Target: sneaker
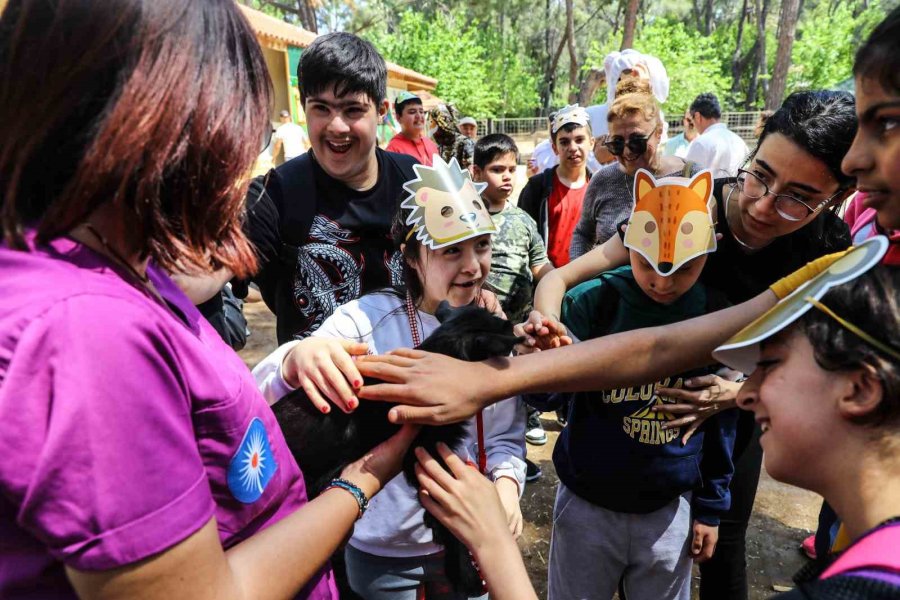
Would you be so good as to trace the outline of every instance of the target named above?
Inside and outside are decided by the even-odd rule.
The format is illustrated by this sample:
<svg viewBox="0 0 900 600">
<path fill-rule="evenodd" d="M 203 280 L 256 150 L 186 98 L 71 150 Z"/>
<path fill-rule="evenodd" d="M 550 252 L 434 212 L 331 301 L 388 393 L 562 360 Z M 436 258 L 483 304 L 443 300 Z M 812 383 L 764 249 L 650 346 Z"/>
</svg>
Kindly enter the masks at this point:
<svg viewBox="0 0 900 600">
<path fill-rule="evenodd" d="M 567 412 L 561 409 L 556 411 L 556 418 L 557 422 L 561 427 L 565 427 L 567 424 Z"/>
<path fill-rule="evenodd" d="M 543 445 L 547 443 L 548 439 L 540 420 L 540 411 L 533 411 L 529 413 L 526 426 L 525 440 L 529 443 L 535 445 Z"/>
<path fill-rule="evenodd" d="M 533 482 L 541 478 L 543 474 L 541 468 L 533 462 L 526 458 L 525 460 L 526 466 L 526 482 Z"/>
<path fill-rule="evenodd" d="M 801 552 L 811 559 L 816 561 L 817 555 L 815 545 L 815 534 L 813 534 L 804 539 L 800 546 Z"/>
</svg>

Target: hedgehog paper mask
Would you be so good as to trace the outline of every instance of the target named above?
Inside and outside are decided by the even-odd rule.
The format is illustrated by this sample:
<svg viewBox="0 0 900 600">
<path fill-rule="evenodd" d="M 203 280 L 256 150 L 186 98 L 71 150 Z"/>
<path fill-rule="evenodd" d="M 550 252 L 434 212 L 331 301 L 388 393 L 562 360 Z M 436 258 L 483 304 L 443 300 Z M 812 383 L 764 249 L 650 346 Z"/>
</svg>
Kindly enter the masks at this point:
<svg viewBox="0 0 900 600">
<path fill-rule="evenodd" d="M 712 196 L 712 174 L 706 169 L 690 179 L 678 177 L 669 177 L 657 180 L 648 171 L 641 169 L 636 172 L 634 188 L 634 209 L 629 219 L 624 238 L 624 246 L 642 255 L 661 276 L 669 276 L 690 260 L 704 254 L 714 252 L 717 248 L 714 222 L 712 216 L 715 206 Z"/>
<path fill-rule="evenodd" d="M 407 194 L 400 206 L 411 211 L 405 222 L 412 228 L 407 237 L 414 234 L 422 244 L 434 250 L 480 235 L 496 233 L 496 227 L 480 195 L 487 183 L 473 183 L 467 170 L 461 168 L 454 157 L 448 165 L 438 155 L 434 155 L 432 167 L 413 165 L 417 178 L 405 183 L 403 187 Z"/>
</svg>

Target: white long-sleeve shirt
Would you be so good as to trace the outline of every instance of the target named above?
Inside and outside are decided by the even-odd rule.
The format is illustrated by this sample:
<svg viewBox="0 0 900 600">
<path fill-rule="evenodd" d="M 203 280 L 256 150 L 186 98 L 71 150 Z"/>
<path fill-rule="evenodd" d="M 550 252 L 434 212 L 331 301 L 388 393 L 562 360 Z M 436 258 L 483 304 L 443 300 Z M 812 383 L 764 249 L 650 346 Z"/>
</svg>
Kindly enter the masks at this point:
<svg viewBox="0 0 900 600">
<path fill-rule="evenodd" d="M 737 169 L 743 165 L 750 152 L 748 147 L 742 138 L 727 128 L 724 123 L 715 123 L 708 128 L 691 142 L 684 160 L 699 164 L 703 168 L 711 169 L 714 178 L 733 177 L 737 175 Z"/>
<path fill-rule="evenodd" d="M 441 547 L 433 542 L 431 532 L 423 523 L 424 510 L 418 500 L 416 492 L 401 474 L 394 478 L 371 500 L 366 514 L 356 525 L 349 543 L 363 552 L 384 557 L 411 557 L 429 555 L 440 551 Z M 402 347 L 413 347 L 413 341 L 403 300 L 391 293 L 372 293 L 339 307 L 313 335 L 319 337 L 340 338 L 367 343 L 371 353 L 378 354 Z M 494 480 L 505 476 L 516 480 L 521 494 L 525 483 L 525 454 L 524 433 L 526 416 L 524 405 L 518 396 L 498 402 L 484 409 L 483 416 L 488 475 Z M 253 373 L 262 392 L 271 405 L 292 390 L 281 373 L 281 365 L 286 354 L 297 342 L 290 342 L 281 346 L 256 366 Z M 466 438 L 458 452 L 464 459 L 475 461 L 478 453 L 475 418 L 467 422 Z M 433 315 L 418 311 L 419 330 L 423 340 L 441 324 Z"/>
</svg>

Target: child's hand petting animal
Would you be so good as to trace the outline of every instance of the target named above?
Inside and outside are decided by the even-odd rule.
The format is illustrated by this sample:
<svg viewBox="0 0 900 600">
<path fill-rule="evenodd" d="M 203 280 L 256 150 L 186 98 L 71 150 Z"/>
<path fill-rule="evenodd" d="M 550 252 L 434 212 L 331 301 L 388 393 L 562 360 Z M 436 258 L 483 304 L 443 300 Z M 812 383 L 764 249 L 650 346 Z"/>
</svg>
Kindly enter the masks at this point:
<svg viewBox="0 0 900 600">
<path fill-rule="evenodd" d="M 330 412 L 332 403 L 345 412 L 351 412 L 360 404 L 356 394 L 362 385 L 363 379 L 353 361 L 353 356 L 365 355 L 369 352 L 367 344 L 340 339 L 310 337 L 301 341 L 287 353 L 282 364 L 282 373 L 286 382 L 294 388 L 303 390 L 317 409 L 323 413 Z"/>
<path fill-rule="evenodd" d="M 519 324 L 514 327 L 515 334 L 526 338 L 524 342 L 516 347 L 517 351 L 521 354 L 550 349 L 571 344 L 572 340 L 565 326 L 553 315 L 544 315 L 536 310 L 532 310 L 525 323 Z"/>
<path fill-rule="evenodd" d="M 406 424 L 395 434 L 374 448 L 358 460 L 346 466 L 341 473 L 341 477 L 357 485 L 370 498 L 380 491 L 387 483 L 401 472 L 403 465 L 403 459 L 411 443 L 419 432 L 421 426 Z"/>
<path fill-rule="evenodd" d="M 415 450 L 417 458 L 416 473 L 421 486 L 420 497 L 423 506 L 469 548 L 480 568 L 492 600 L 537 600 L 516 543 L 508 532 L 507 516 L 492 484 L 474 468 L 465 463 L 445 445 L 439 443 L 438 450 L 450 472 L 442 467 L 436 459 L 420 448 Z"/>
<path fill-rule="evenodd" d="M 507 517 L 510 532 L 516 540 L 521 535 L 523 528 L 523 517 L 519 501 L 519 491 L 518 484 L 514 479 L 505 476 L 498 479 L 494 482 L 496 490 Z"/>
</svg>

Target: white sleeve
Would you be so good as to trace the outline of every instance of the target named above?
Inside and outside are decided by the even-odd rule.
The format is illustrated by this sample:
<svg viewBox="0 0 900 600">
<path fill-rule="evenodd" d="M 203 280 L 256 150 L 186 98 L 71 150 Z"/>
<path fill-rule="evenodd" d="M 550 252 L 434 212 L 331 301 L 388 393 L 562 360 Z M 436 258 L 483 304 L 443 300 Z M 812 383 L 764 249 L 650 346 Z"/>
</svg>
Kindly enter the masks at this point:
<svg viewBox="0 0 900 600">
<path fill-rule="evenodd" d="M 687 154 L 685 157 L 685 161 L 693 162 L 699 165 L 703 168 L 710 168 L 712 158 L 704 145 L 700 143 L 698 138 L 691 142 L 688 148 Z"/>
<path fill-rule="evenodd" d="M 518 483 L 520 497 L 524 490 L 526 466 L 524 460 L 526 452 L 525 441 L 526 408 L 520 397 L 516 396 L 499 402 L 484 409 L 485 443 L 486 447 L 487 469 L 491 479 L 495 481 L 501 477 L 510 477 Z"/>
<path fill-rule="evenodd" d="M 280 346 L 261 361 L 253 368 L 252 373 L 256 381 L 256 385 L 270 406 L 294 390 L 284 379 L 281 367 L 285 357 L 300 341 L 295 339 Z"/>
</svg>

